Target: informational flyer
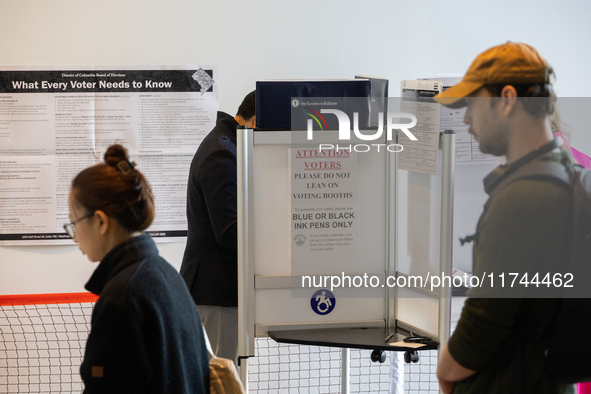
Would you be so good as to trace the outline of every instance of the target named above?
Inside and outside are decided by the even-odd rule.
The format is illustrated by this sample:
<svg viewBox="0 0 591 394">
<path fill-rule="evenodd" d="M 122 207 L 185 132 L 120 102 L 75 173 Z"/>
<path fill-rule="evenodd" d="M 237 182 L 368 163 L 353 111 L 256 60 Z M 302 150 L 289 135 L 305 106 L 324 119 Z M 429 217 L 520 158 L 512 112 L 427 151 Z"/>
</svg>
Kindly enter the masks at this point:
<svg viewBox="0 0 591 394">
<path fill-rule="evenodd" d="M 439 141 L 440 117 L 440 105 L 433 100 L 434 96 L 442 91 L 440 82 L 403 80 L 401 84 L 401 97 L 400 108 L 402 113 L 408 113 L 416 116 L 416 125 L 407 129 L 418 139 L 413 141 L 402 131 L 398 131 L 398 143 L 404 147 L 403 151 L 397 154 L 397 165 L 398 169 L 413 171 L 426 174 L 437 175 L 437 160 Z M 406 118 L 401 123 L 409 123 Z"/>
<path fill-rule="evenodd" d="M 340 255 L 344 259 L 355 250 L 356 233 L 359 231 L 356 220 L 357 206 L 357 153 L 353 151 L 332 149 L 318 150 L 314 147 L 290 148 L 289 166 L 292 179 L 289 201 L 291 201 L 290 216 L 292 258 L 308 260 L 321 259 L 326 256 L 333 258 Z"/>
<path fill-rule="evenodd" d="M 130 158 L 150 182 L 155 196 L 156 218 L 148 231 L 160 241 L 171 241 L 186 236 L 186 185 L 190 163 L 199 144 L 215 125 L 218 102 L 217 68 L 210 66 L 154 67 L 129 68 L 113 66 L 83 69 L 68 67 L 58 70 L 0 69 L 0 245 L 65 244 L 73 242 L 63 229 L 63 224 L 69 222 L 67 202 L 72 178 L 83 169 L 102 162 L 107 147 L 115 143 L 123 145 L 128 151 Z"/>
</svg>

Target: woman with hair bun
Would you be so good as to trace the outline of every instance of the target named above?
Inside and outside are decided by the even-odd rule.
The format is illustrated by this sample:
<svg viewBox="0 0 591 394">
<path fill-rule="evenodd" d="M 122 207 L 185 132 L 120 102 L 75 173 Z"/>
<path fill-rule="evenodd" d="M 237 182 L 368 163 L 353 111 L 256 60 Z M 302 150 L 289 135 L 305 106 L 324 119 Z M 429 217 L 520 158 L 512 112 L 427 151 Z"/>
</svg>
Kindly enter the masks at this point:
<svg viewBox="0 0 591 394">
<path fill-rule="evenodd" d="M 90 261 L 100 262 L 85 288 L 99 296 L 92 314 L 91 328 L 81 369 L 81 375 L 85 385 L 84 393 L 209 393 L 209 373 L 208 358 L 198 312 L 184 282 L 175 269 L 161 257 L 150 235 L 141 233 L 152 223 L 155 215 L 153 194 L 147 181 L 130 161 L 124 148 L 120 145 L 110 146 L 104 156 L 105 163 L 89 167 L 78 174 L 73 181 L 69 201 L 69 214 L 71 222 L 64 227 Z"/>
</svg>

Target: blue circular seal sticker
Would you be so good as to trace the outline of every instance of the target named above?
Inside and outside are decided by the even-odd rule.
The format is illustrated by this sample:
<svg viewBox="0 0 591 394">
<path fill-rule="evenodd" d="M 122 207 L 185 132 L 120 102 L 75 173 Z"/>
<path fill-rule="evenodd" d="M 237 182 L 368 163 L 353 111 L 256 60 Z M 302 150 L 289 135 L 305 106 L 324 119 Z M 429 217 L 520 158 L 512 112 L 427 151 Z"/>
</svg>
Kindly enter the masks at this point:
<svg viewBox="0 0 591 394">
<path fill-rule="evenodd" d="M 336 304 L 336 299 L 333 293 L 326 289 L 321 289 L 314 293 L 311 299 L 311 307 L 314 312 L 320 315 L 326 315 L 330 313 L 334 308 Z"/>
</svg>

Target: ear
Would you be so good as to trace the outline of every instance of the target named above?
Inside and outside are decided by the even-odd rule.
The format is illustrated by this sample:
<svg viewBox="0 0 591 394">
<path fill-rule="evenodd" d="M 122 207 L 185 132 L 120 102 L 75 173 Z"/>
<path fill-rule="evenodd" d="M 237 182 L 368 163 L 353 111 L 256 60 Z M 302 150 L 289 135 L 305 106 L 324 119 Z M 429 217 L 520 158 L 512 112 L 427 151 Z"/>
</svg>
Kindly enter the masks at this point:
<svg viewBox="0 0 591 394">
<path fill-rule="evenodd" d="M 510 85 L 506 85 L 501 92 L 502 101 L 502 105 L 503 115 L 509 115 L 513 111 L 516 106 L 517 102 L 517 93 L 514 87 Z"/>
<path fill-rule="evenodd" d="M 110 223 L 109 222 L 109 218 L 103 211 L 97 210 L 94 214 L 95 219 L 99 226 L 99 230 L 101 235 L 105 235 L 107 232 L 109 228 Z"/>
<path fill-rule="evenodd" d="M 252 118 L 247 121 L 245 123 L 247 127 L 251 129 L 256 127 L 256 116 L 253 116 Z"/>
</svg>

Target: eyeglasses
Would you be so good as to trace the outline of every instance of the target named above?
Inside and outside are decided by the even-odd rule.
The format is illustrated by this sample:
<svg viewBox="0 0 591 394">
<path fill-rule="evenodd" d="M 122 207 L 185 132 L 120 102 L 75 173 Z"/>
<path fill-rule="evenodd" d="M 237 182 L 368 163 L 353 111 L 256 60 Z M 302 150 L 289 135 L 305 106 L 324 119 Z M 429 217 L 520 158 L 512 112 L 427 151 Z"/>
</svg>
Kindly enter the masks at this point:
<svg viewBox="0 0 591 394">
<path fill-rule="evenodd" d="M 91 217 L 94 216 L 94 212 L 89 214 L 88 214 L 70 223 L 64 224 L 63 227 L 64 229 L 67 233 L 72 239 L 75 238 L 75 224 L 80 221 Z"/>
</svg>

